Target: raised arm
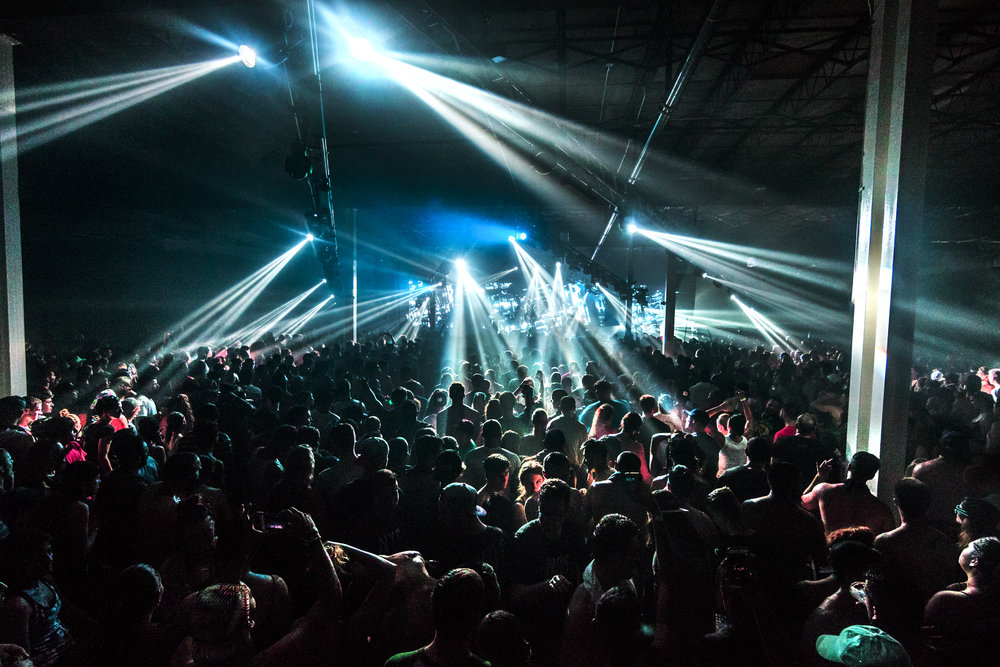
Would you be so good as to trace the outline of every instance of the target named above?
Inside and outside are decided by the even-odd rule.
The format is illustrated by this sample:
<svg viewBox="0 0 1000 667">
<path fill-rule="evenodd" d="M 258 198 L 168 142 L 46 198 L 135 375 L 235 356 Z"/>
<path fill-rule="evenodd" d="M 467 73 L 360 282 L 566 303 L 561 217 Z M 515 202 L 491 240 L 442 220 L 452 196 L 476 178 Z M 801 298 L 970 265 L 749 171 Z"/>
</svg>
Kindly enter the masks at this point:
<svg viewBox="0 0 1000 667">
<path fill-rule="evenodd" d="M 744 434 L 749 434 L 754 432 L 755 422 L 749 400 L 742 391 L 738 391 L 737 394 L 744 417 L 746 421 L 746 425 L 744 429 Z"/>
<path fill-rule="evenodd" d="M 817 468 L 817 472 L 813 479 L 803 492 L 801 500 L 804 507 L 808 510 L 813 510 L 818 509 L 819 499 L 827 485 L 826 483 L 835 462 L 831 459 L 821 463 Z"/>
<path fill-rule="evenodd" d="M 282 511 L 281 515 L 284 521 L 284 530 L 290 538 L 302 540 L 308 550 L 313 574 L 315 578 L 315 584 L 319 592 L 319 599 L 327 604 L 330 610 L 335 613 L 339 608 L 342 597 L 342 587 L 332 561 L 319 532 L 312 518 L 296 509 L 292 508 Z"/>
</svg>

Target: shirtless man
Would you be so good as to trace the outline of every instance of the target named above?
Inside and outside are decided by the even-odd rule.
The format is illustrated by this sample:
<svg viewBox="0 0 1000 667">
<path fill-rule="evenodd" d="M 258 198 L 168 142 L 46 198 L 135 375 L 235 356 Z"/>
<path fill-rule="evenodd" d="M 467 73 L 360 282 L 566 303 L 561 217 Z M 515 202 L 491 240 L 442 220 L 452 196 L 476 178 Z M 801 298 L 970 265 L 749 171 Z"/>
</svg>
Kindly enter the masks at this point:
<svg viewBox="0 0 1000 667">
<path fill-rule="evenodd" d="M 832 460 L 822 462 L 815 478 L 802 496 L 802 505 L 808 510 L 815 510 L 818 506 L 827 536 L 837 529 L 853 526 L 867 526 L 876 534 L 886 532 L 896 527 L 890 508 L 870 493 L 867 482 L 874 478 L 879 466 L 879 459 L 868 452 L 857 452 L 849 463 L 847 480 L 843 483 L 831 484 L 825 482 L 834 464 Z"/>
<path fill-rule="evenodd" d="M 954 540 L 932 526 L 926 516 L 932 500 L 931 490 L 925 483 L 912 478 L 904 478 L 897 482 L 894 489 L 895 501 L 901 517 L 902 526 L 877 536 L 873 545 L 882 555 L 885 570 L 896 574 L 920 592 L 924 604 L 935 593 L 961 577 L 955 564 L 959 553 Z"/>
<path fill-rule="evenodd" d="M 949 534 L 957 534 L 954 518 L 954 507 L 968 494 L 964 477 L 964 472 L 968 464 L 969 442 L 968 436 L 956 431 L 948 431 L 943 434 L 938 445 L 940 455 L 933 459 L 919 464 L 914 468 L 913 477 L 927 484 L 932 490 L 932 504 L 928 511 L 928 518 L 938 528 Z"/>
</svg>

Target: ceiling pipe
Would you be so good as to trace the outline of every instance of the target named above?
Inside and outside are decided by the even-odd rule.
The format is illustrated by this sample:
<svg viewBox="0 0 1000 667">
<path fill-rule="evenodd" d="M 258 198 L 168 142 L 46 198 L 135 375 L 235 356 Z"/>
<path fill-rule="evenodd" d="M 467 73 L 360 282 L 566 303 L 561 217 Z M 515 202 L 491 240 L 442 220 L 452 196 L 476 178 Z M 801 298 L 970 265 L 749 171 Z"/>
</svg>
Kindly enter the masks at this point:
<svg viewBox="0 0 1000 667">
<path fill-rule="evenodd" d="M 655 136 L 666 123 L 674 108 L 677 100 L 691 75 L 699 63 L 713 35 L 718 24 L 729 5 L 729 0 L 716 0 L 701 27 L 693 43 L 644 145 L 629 177 L 626 192 L 626 198 L 639 176 Z M 608 235 L 620 216 L 621 208 L 616 205 L 591 257 L 591 261 L 594 261 Z"/>
</svg>

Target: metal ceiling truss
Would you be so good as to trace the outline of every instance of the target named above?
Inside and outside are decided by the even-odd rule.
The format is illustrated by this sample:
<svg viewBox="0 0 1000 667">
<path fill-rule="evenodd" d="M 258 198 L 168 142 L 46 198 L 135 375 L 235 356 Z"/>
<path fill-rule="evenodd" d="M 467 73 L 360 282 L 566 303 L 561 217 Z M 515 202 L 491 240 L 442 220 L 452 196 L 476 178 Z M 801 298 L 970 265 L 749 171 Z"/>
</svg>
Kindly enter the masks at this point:
<svg viewBox="0 0 1000 667">
<path fill-rule="evenodd" d="M 753 69 L 768 48 L 766 42 L 762 37 L 768 32 L 762 27 L 773 22 L 782 25 L 785 17 L 776 15 L 780 4 L 777 0 L 762 3 L 761 9 L 749 27 L 737 42 L 730 58 L 709 92 L 701 100 L 690 115 L 685 118 L 698 117 L 715 118 L 722 108 L 731 101 L 749 78 Z M 696 138 L 692 133 L 682 132 L 673 146 L 673 152 L 683 155 L 689 155 L 695 144 Z"/>
<path fill-rule="evenodd" d="M 934 72 L 934 76 L 941 76 L 976 56 L 1000 48 L 1000 22 L 987 20 L 987 16 L 997 13 L 994 6 L 983 9 L 963 13 L 961 19 L 949 22 L 939 21 L 938 56 L 949 64 L 945 67 Z M 932 110 L 929 143 L 940 144 L 946 136 L 959 129 L 976 132 L 978 137 L 985 141 L 995 138 L 1000 129 L 996 127 L 996 113 L 992 115 L 993 124 L 969 124 L 969 117 L 963 118 L 957 113 L 949 122 L 946 114 L 939 112 L 943 104 L 951 104 L 960 97 L 996 100 L 1000 62 L 994 61 L 992 68 L 985 68 L 971 74 L 967 78 L 932 97 Z M 863 87 L 851 100 L 826 116 L 822 122 L 830 122 L 833 118 L 842 117 L 845 124 L 855 124 L 852 139 L 844 144 L 827 158 L 830 163 L 835 163 L 855 154 L 860 150 L 862 139 L 863 108 L 865 93 Z M 827 145 L 827 139 L 820 134 L 804 137 L 791 148 L 809 145 Z M 989 95 L 974 95 L 975 85 L 982 81 L 993 92 Z M 959 39 L 959 45 L 952 43 L 959 35 L 978 35 L 981 40 Z M 777 159 L 769 161 L 766 166 L 770 168 L 780 159 L 780 154 Z M 981 41 L 984 35 L 992 35 L 985 42 Z"/>
<path fill-rule="evenodd" d="M 836 39 L 830 47 L 820 54 L 815 65 L 809 68 L 773 103 L 759 116 L 758 127 L 749 130 L 743 134 L 727 149 L 719 153 L 715 160 L 715 165 L 737 160 L 743 150 L 759 145 L 765 133 L 761 129 L 765 120 L 776 117 L 786 119 L 796 118 L 803 109 L 818 98 L 844 75 L 869 57 L 867 52 L 869 17 L 862 16 Z"/>
</svg>

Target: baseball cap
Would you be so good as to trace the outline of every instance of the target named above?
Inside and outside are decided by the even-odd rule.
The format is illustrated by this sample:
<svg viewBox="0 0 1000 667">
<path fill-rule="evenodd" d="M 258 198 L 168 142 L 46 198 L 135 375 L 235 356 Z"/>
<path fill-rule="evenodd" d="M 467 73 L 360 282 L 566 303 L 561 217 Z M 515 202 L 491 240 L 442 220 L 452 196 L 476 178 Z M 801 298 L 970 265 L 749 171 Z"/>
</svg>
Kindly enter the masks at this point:
<svg viewBox="0 0 1000 667">
<path fill-rule="evenodd" d="M 481 507 L 477 505 L 478 494 L 475 488 L 467 484 L 457 482 L 445 486 L 440 495 L 439 502 L 456 514 L 468 516 L 476 515 L 481 517 L 486 515 L 486 511 Z"/>
<path fill-rule="evenodd" d="M 894 638 L 877 627 L 865 625 L 854 625 L 846 628 L 838 635 L 822 635 L 816 639 L 816 649 L 818 654 L 825 659 L 839 664 L 878 667 L 909 667 L 911 662 L 902 645 Z"/>
<path fill-rule="evenodd" d="M 689 411 L 687 413 L 690 418 L 695 421 L 707 422 L 710 421 L 710 417 L 707 411 L 703 409 L 696 408 Z"/>
</svg>

